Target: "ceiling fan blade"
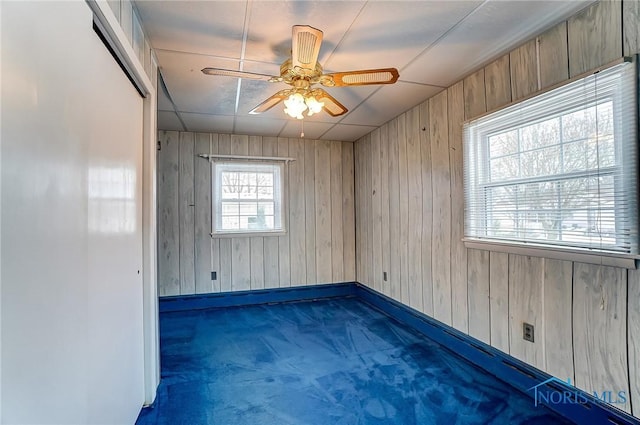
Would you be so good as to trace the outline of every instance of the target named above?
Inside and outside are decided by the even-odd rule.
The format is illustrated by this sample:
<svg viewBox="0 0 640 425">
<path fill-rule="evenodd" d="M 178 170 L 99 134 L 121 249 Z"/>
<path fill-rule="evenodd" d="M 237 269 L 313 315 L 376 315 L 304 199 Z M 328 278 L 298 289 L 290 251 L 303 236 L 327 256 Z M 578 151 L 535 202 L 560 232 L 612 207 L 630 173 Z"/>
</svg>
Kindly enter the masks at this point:
<svg viewBox="0 0 640 425">
<path fill-rule="evenodd" d="M 295 25 L 292 30 L 292 66 L 294 69 L 297 67 L 307 70 L 311 73 L 315 69 L 323 36 L 323 32 L 315 28 L 309 26 Z"/>
<path fill-rule="evenodd" d="M 279 81 L 280 77 L 277 77 L 264 74 L 254 73 L 244 71 L 240 71 L 217 68 L 204 68 L 200 71 L 206 75 L 225 76 L 258 80 L 270 81 L 272 82 Z"/>
<path fill-rule="evenodd" d="M 249 112 L 249 114 L 260 114 L 269 110 L 288 97 L 290 93 L 290 90 L 283 90 L 273 95 L 261 103 Z"/>
<path fill-rule="evenodd" d="M 398 80 L 399 76 L 397 69 L 393 68 L 383 68 L 379 69 L 361 70 L 326 74 L 320 77 L 320 83 L 326 86 L 356 86 L 363 85 L 386 84 L 393 84 Z"/>
<path fill-rule="evenodd" d="M 349 110 L 339 102 L 323 89 L 315 89 L 314 94 L 317 100 L 324 103 L 323 110 L 330 115 L 336 117 L 345 114 Z"/>
</svg>

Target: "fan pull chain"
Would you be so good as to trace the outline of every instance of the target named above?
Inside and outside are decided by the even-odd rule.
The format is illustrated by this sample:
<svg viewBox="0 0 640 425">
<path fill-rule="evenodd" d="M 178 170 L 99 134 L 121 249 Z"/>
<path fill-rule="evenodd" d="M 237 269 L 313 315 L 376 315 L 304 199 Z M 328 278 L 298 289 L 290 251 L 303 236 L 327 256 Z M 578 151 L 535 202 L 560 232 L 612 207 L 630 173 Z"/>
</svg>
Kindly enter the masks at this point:
<svg viewBox="0 0 640 425">
<path fill-rule="evenodd" d="M 301 120 L 301 133 L 300 137 L 303 138 L 304 138 L 304 120 Z"/>
</svg>

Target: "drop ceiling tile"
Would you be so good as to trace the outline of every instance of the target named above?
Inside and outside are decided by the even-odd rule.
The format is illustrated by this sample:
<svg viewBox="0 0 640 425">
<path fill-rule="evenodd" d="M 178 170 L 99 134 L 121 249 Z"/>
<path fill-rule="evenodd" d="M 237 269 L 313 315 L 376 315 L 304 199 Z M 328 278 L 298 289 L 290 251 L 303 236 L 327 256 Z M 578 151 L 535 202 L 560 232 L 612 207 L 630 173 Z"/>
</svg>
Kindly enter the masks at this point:
<svg viewBox="0 0 640 425">
<path fill-rule="evenodd" d="M 234 117 L 232 116 L 213 115 L 192 113 L 186 113 L 182 112 L 180 116 L 187 127 L 187 131 L 200 132 L 227 133 L 232 133 L 233 129 Z"/>
<path fill-rule="evenodd" d="M 543 29 L 563 20 L 590 2 L 577 1 L 571 2 L 525 1 L 505 1 L 503 2 L 486 2 L 458 26 L 408 66 L 400 71 L 401 79 L 443 86 L 451 85 L 489 60 L 502 54 L 532 37 Z"/>
<path fill-rule="evenodd" d="M 364 1 L 256 1 L 252 2 L 248 41 L 245 55 L 246 59 L 280 63 L 290 57 L 292 42 L 292 25 L 309 25 L 323 31 L 324 35 L 319 58 L 321 63 L 323 63 L 347 30 L 362 8 Z"/>
<path fill-rule="evenodd" d="M 248 115 L 250 116 L 240 116 L 236 117 L 235 125 L 233 133 L 236 134 L 270 136 L 278 136 L 286 123 L 286 120 L 279 120 L 267 118 L 264 118 L 260 116 Z"/>
<path fill-rule="evenodd" d="M 246 1 L 137 1 L 136 6 L 139 12 L 146 33 L 155 49 L 162 49 L 221 56 L 231 58 L 239 58 L 242 50 L 242 38 L 246 5 Z"/>
<path fill-rule="evenodd" d="M 258 81 L 247 79 L 242 79 L 239 100 L 238 115 L 247 115 L 250 111 L 276 93 L 282 90 L 292 88 L 288 85 L 283 83 L 271 83 L 264 81 Z M 269 110 L 262 114 L 262 116 L 278 119 L 284 119 L 283 104 L 281 103 L 276 105 Z"/>
<path fill-rule="evenodd" d="M 371 132 L 377 128 L 373 126 L 364 126 L 341 124 L 337 124 L 324 134 L 323 133 L 322 139 L 328 140 L 349 141 L 354 141 Z"/>
<path fill-rule="evenodd" d="M 479 1 L 420 1 L 412 2 L 375 1 L 368 2 L 325 65 L 326 70 L 336 71 L 389 67 L 402 68 L 427 46 L 436 40 L 465 16 L 483 2 Z"/>
<path fill-rule="evenodd" d="M 177 131 L 184 131 L 185 129 L 179 119 L 176 113 L 171 111 L 158 111 L 157 118 L 157 122 L 158 130 Z"/>
<path fill-rule="evenodd" d="M 215 58 L 210 56 L 171 52 L 161 50 L 156 52 L 160 65 L 160 69 L 168 91 L 176 107 L 179 112 L 190 112 L 223 115 L 234 115 L 237 89 L 237 78 L 230 77 L 205 75 L 200 70 L 206 67 L 215 67 L 238 70 L 238 61 Z"/>
<path fill-rule="evenodd" d="M 309 139 L 318 139 L 331 128 L 335 124 L 308 121 L 305 117 L 304 122 L 304 138 Z M 300 120 L 288 120 L 284 128 L 279 135 L 281 137 L 300 138 L 303 127 L 303 125 Z"/>
<path fill-rule="evenodd" d="M 341 123 L 349 124 L 368 125 L 374 125 L 379 126 L 443 90 L 439 87 L 401 82 L 392 85 L 384 86 L 354 110 L 349 113 Z"/>
</svg>

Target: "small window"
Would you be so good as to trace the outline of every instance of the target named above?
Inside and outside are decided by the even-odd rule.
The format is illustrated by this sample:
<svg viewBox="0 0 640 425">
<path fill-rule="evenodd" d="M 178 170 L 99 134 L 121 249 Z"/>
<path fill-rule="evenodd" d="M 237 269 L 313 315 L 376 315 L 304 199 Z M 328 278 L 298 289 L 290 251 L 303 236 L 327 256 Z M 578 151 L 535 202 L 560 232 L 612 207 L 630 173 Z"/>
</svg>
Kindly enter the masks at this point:
<svg viewBox="0 0 640 425">
<path fill-rule="evenodd" d="M 213 200 L 213 234 L 255 233 L 280 233 L 284 231 L 282 187 L 283 163 L 247 162 L 229 162 L 212 162 Z"/>
<path fill-rule="evenodd" d="M 638 157 L 637 152 L 635 64 L 623 63 L 465 124 L 465 236 L 472 239 L 509 242 L 634 254 L 638 253 L 637 181 Z"/>
</svg>

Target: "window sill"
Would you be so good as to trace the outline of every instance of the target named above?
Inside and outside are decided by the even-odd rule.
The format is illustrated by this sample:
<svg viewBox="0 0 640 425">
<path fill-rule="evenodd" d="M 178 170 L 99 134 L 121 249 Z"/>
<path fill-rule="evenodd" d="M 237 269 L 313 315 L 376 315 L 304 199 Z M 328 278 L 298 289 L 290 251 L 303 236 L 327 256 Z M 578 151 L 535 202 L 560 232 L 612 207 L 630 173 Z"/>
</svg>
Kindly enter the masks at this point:
<svg viewBox="0 0 640 425">
<path fill-rule="evenodd" d="M 284 230 L 279 231 L 271 231 L 253 232 L 249 231 L 245 232 L 215 232 L 210 234 L 212 238 L 226 238 L 259 237 L 273 237 L 284 236 L 288 233 Z"/>
<path fill-rule="evenodd" d="M 533 244 L 520 244 L 476 239 L 464 238 L 462 240 L 466 248 L 484 250 L 529 256 L 593 264 L 631 269 L 637 269 L 636 263 L 640 256 L 628 254 L 620 254 L 581 250 L 580 249 L 545 247 Z"/>
</svg>

